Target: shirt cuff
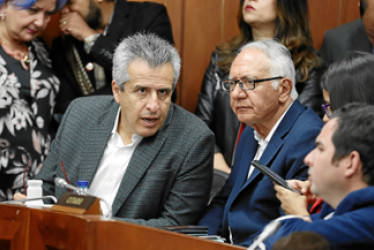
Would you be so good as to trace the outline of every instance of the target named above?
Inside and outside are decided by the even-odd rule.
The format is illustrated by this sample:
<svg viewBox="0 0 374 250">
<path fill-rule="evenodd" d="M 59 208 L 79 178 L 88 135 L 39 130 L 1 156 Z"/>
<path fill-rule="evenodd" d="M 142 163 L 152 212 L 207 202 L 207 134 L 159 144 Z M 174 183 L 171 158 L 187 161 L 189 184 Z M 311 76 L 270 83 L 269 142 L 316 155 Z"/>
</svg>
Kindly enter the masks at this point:
<svg viewBox="0 0 374 250">
<path fill-rule="evenodd" d="M 95 43 L 95 42 L 100 35 L 101 34 L 94 34 L 89 36 L 84 39 L 84 49 L 88 55 L 90 53 L 91 49 Z"/>
</svg>

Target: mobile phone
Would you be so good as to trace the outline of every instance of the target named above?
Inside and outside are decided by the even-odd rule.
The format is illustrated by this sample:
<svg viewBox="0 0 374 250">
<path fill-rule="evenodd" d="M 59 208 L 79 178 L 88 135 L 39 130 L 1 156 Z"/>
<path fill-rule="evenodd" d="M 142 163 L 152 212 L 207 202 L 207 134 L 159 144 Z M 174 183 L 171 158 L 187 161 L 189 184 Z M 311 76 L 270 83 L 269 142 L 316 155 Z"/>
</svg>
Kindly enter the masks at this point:
<svg viewBox="0 0 374 250">
<path fill-rule="evenodd" d="M 265 175 L 269 177 L 272 181 L 285 188 L 298 193 L 300 194 L 301 193 L 297 190 L 289 186 L 287 182 L 285 180 L 272 170 L 270 168 L 256 160 L 252 160 L 252 165 Z"/>
</svg>

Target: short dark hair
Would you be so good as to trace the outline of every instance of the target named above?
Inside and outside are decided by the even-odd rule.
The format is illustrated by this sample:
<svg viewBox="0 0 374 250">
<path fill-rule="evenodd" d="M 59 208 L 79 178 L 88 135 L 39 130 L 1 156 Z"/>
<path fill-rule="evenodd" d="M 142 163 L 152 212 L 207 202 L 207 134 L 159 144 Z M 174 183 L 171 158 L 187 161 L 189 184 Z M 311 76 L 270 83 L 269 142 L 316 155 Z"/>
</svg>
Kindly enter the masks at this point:
<svg viewBox="0 0 374 250">
<path fill-rule="evenodd" d="M 336 129 L 332 137 L 332 141 L 335 147 L 335 152 L 333 160 L 338 160 L 352 152 L 356 151 L 360 154 L 360 158 L 362 163 L 362 169 L 364 181 L 369 185 L 374 185 L 374 159 L 373 155 L 374 149 L 374 105 L 369 105 L 362 103 L 355 102 L 344 106 L 333 113 L 332 119 L 336 119 L 337 123 Z"/>
<path fill-rule="evenodd" d="M 363 102 L 369 104 L 374 104 L 374 54 L 363 52 L 351 52 L 339 60 L 331 64 L 322 77 L 322 88 L 327 90 L 329 93 L 331 108 L 334 111 L 348 103 L 355 102 Z"/>
</svg>

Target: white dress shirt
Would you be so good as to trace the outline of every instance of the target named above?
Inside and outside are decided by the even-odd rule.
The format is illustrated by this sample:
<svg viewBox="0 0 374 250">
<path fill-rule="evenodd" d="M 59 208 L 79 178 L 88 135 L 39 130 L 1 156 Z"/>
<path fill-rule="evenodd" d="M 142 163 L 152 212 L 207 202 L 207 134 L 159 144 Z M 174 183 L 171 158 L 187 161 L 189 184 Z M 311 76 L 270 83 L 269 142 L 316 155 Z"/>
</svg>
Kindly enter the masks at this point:
<svg viewBox="0 0 374 250">
<path fill-rule="evenodd" d="M 255 156 L 253 160 L 259 160 L 261 157 L 266 148 L 270 141 L 277 128 L 284 117 L 285 115 L 288 111 L 292 104 L 292 102 L 287 109 L 278 120 L 274 126 L 272 128 L 268 135 L 264 140 L 256 130 L 254 130 L 254 137 L 257 141 L 258 143 L 258 147 Z M 247 179 L 249 178 L 252 173 L 254 169 L 254 166 L 251 164 L 248 174 Z"/>
<path fill-rule="evenodd" d="M 125 145 L 117 131 L 120 109 L 115 120 L 111 136 L 108 142 L 94 178 L 89 188 L 89 193 L 100 198 L 105 200 L 105 205 L 101 202 L 101 207 L 105 216 L 111 213 L 111 207 L 119 188 L 120 184 L 128 166 L 130 160 L 137 146 L 141 141 L 143 137 L 135 134 L 132 137 L 132 143 Z M 106 207 L 110 205 L 110 209 Z"/>
</svg>

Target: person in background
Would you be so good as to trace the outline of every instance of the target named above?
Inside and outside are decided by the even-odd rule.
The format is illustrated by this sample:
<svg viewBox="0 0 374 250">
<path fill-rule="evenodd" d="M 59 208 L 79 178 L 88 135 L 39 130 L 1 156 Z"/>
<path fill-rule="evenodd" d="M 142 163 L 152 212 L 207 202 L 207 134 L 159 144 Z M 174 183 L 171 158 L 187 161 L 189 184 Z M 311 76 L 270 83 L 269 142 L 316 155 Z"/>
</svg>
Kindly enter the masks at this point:
<svg viewBox="0 0 374 250">
<path fill-rule="evenodd" d="M 332 249 L 373 249 L 374 243 L 374 219 L 372 215 L 374 211 L 374 161 L 372 155 L 374 148 L 374 106 L 361 103 L 350 103 L 335 111 L 330 119 L 325 125 L 316 140 L 316 147 L 306 156 L 304 161 L 309 167 L 308 172 L 311 192 L 323 199 L 324 203 L 321 212 L 311 215 L 286 217 L 277 219 L 281 225 L 276 232 L 265 240 L 265 244 L 268 250 L 280 238 L 299 231 L 314 231 L 327 239 Z"/>
<path fill-rule="evenodd" d="M 300 103 L 311 107 L 322 117 L 321 105 L 323 101 L 320 86 L 320 77 L 323 72 L 320 59 L 313 46 L 310 32 L 308 16 L 308 5 L 306 0 L 265 0 L 259 1 L 241 0 L 238 18 L 240 33 L 229 41 L 218 45 L 212 55 L 210 63 L 205 73 L 195 114 L 203 120 L 215 134 L 216 141 L 214 163 L 214 168 L 227 173 L 231 172 L 237 142 L 240 130 L 240 123 L 230 106 L 230 94 L 221 89 L 221 82 L 228 79 L 230 67 L 240 48 L 247 42 L 270 38 L 276 38 L 290 50 L 296 71 L 295 87 L 299 95 L 298 99 Z"/>
<path fill-rule="evenodd" d="M 52 116 L 59 87 L 59 81 L 53 73 L 48 51 L 44 42 L 38 37 L 45 29 L 53 13 L 61 9 L 67 0 L 4 0 L 0 9 L 0 200 L 12 199 L 14 192 L 23 190 L 26 179 L 34 178 L 35 174 L 39 171 L 45 158 L 50 150 L 53 135 Z"/>
<path fill-rule="evenodd" d="M 165 6 L 160 4 L 146 2 L 142 3 L 136 2 L 128 2 L 124 0 L 70 0 L 66 6 L 61 10 L 60 29 L 64 35 L 55 39 L 52 45 L 51 54 L 54 69 L 61 82 L 61 89 L 57 99 L 56 111 L 63 114 L 71 101 L 75 98 L 88 95 L 111 94 L 112 68 L 112 62 L 114 49 L 120 42 L 124 38 L 143 31 L 151 32 L 172 43 L 173 39 L 171 24 Z"/>
<path fill-rule="evenodd" d="M 313 148 L 315 139 L 324 123 L 312 109 L 301 104 L 297 99 L 298 95 L 295 86 L 295 70 L 289 50 L 282 44 L 272 39 L 268 39 L 249 43 L 241 48 L 238 55 L 233 61 L 228 80 L 222 83 L 223 89 L 230 92 L 231 106 L 240 121 L 247 125 L 240 138 L 232 171 L 225 185 L 219 194 L 214 198 L 198 224 L 209 227 L 209 234 L 220 235 L 235 244 L 247 245 L 252 235 L 270 221 L 281 215 L 280 203 L 276 198 L 272 182 L 251 164 L 252 160 L 258 160 L 286 179 L 305 179 L 307 167 L 303 162 L 303 157 Z"/>
<path fill-rule="evenodd" d="M 336 28 L 326 31 L 320 51 L 326 65 L 328 65 L 337 60 L 345 56 L 348 52 L 359 51 L 373 53 L 374 35 L 374 0 L 360 0 L 359 10 L 361 18 L 351 22 L 342 25 Z"/>
<path fill-rule="evenodd" d="M 180 58 L 175 48 L 169 43 L 153 34 L 138 33 L 123 40 L 115 51 L 113 61 L 113 80 L 112 84 L 113 96 L 95 96 L 78 98 L 72 102 L 65 114 L 52 145 L 52 149 L 36 179 L 53 182 L 56 176 L 65 179 L 65 175 L 61 166 L 61 160 L 65 166 L 67 179 L 73 184 L 80 180 L 90 181 L 88 192 L 104 200 L 110 205 L 113 216 L 126 221 L 154 227 L 185 225 L 196 223 L 207 203 L 211 186 L 214 143 L 214 136 L 207 126 L 197 117 L 171 102 L 171 96 L 180 75 Z M 45 195 L 50 194 L 58 197 L 69 190 L 44 182 L 43 189 Z"/>
<path fill-rule="evenodd" d="M 329 121 L 330 117 L 334 111 L 349 103 L 358 102 L 374 105 L 374 73 L 372 69 L 374 68 L 374 55 L 370 53 L 360 52 L 351 52 L 344 57 L 332 63 L 322 77 L 322 82 L 323 94 L 325 101 L 324 107 L 325 111 L 324 122 Z M 312 212 L 319 211 L 315 209 L 322 206 L 321 199 L 318 200 L 316 196 L 310 191 L 310 181 L 306 181 L 290 180 L 288 184 L 299 191 L 304 195 L 300 195 L 283 188 L 278 185 L 274 186 L 277 192 L 277 197 L 282 203 L 281 207 L 286 214 L 299 215 L 307 215 Z M 315 204 L 311 209 L 307 210 L 310 204 Z"/>
</svg>

